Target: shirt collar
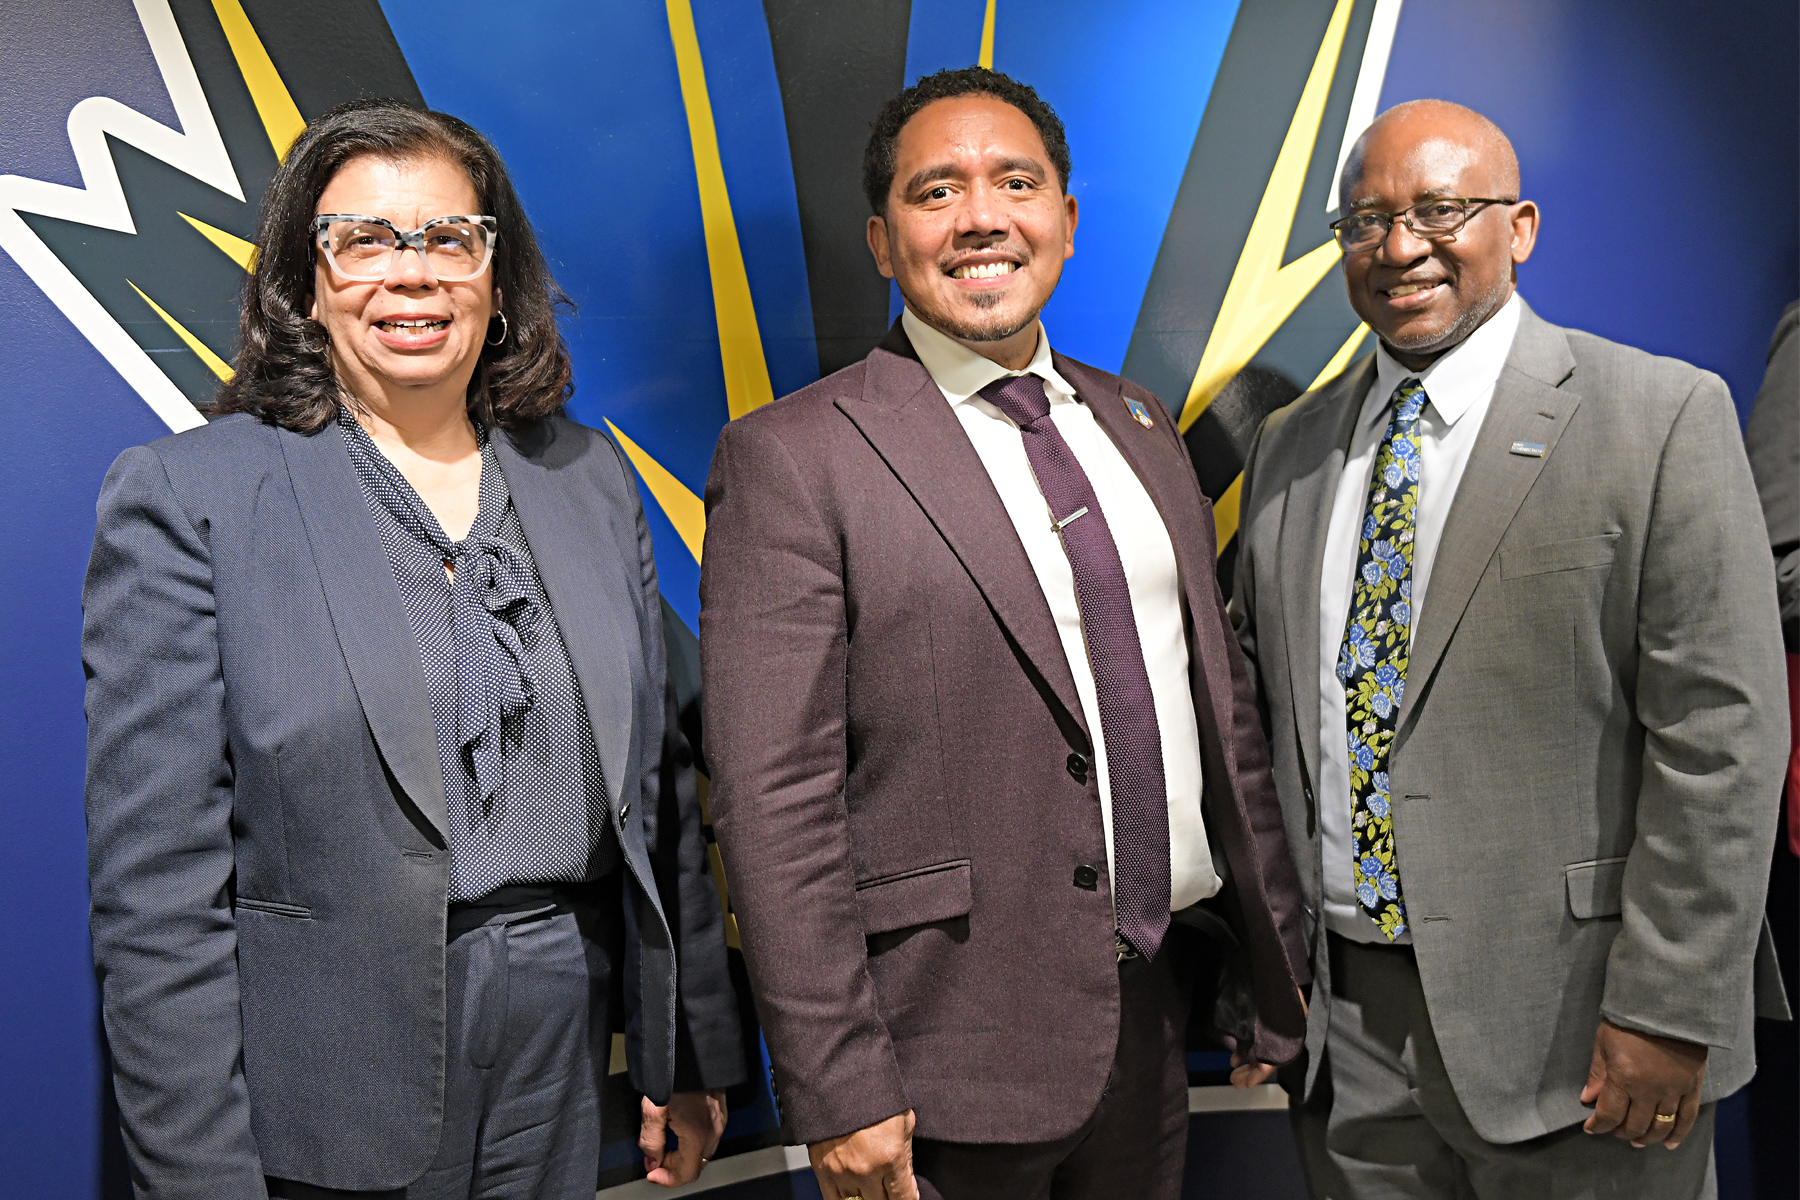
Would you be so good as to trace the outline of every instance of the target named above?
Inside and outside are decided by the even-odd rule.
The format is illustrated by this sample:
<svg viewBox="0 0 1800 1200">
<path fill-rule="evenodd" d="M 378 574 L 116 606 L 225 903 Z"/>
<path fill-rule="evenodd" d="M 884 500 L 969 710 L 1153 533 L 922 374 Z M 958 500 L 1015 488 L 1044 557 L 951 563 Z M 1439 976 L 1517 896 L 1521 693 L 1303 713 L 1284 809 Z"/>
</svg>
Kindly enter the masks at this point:
<svg viewBox="0 0 1800 1200">
<path fill-rule="evenodd" d="M 1037 345 L 1032 360 L 1022 371 L 1010 371 L 924 322 L 907 308 L 901 316 L 902 325 L 921 363 L 953 406 L 967 402 L 994 381 L 1010 376 L 1032 374 L 1044 379 L 1047 395 L 1052 402 L 1074 400 L 1076 390 L 1054 369 L 1047 331 L 1039 321 Z"/>
<path fill-rule="evenodd" d="M 1461 417 L 1491 395 L 1511 349 L 1521 317 L 1521 301 L 1516 291 L 1501 308 L 1462 342 L 1435 360 L 1422 372 L 1412 372 L 1394 360 L 1379 340 L 1376 349 L 1377 377 L 1369 398 L 1377 413 L 1384 412 L 1387 400 L 1402 381 L 1417 376 L 1425 390 L 1430 404 L 1447 426 L 1454 426 Z M 1365 410 L 1365 421 L 1374 415 Z"/>
</svg>

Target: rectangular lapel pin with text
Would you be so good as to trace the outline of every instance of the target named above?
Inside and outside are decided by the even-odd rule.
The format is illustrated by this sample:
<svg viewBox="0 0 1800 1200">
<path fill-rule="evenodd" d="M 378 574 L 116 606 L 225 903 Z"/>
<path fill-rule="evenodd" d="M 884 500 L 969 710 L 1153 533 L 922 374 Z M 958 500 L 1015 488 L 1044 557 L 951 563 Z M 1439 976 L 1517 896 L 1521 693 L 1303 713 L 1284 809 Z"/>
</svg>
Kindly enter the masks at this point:
<svg viewBox="0 0 1800 1200">
<path fill-rule="evenodd" d="M 1512 442 L 1510 449 L 1511 454 L 1530 457 L 1543 457 L 1545 452 L 1545 446 L 1541 443 L 1522 441 Z"/>
<path fill-rule="evenodd" d="M 1135 419 L 1142 426 L 1147 429 L 1153 427 L 1153 421 L 1145 404 L 1138 400 L 1127 397 L 1125 403 Z"/>
</svg>

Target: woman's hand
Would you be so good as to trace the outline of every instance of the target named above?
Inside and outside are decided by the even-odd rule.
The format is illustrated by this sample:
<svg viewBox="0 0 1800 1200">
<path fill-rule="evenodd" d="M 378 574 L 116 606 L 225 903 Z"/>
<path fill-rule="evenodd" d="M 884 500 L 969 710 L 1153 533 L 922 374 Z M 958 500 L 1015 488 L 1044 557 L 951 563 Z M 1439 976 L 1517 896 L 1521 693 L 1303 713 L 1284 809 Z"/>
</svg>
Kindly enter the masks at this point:
<svg viewBox="0 0 1800 1200">
<path fill-rule="evenodd" d="M 674 1093 L 667 1106 L 659 1107 L 646 1096 L 642 1101 L 641 1129 L 638 1143 L 644 1154 L 648 1181 L 667 1187 L 677 1187 L 694 1181 L 715 1152 L 726 1125 L 727 1113 L 724 1090 L 714 1089 L 706 1091 Z M 672 1131 L 680 1144 L 673 1150 L 666 1152 L 667 1134 Z"/>
<path fill-rule="evenodd" d="M 1239 1053 L 1233 1052 L 1231 1059 L 1232 1066 L 1231 1083 L 1234 1088 L 1245 1089 L 1263 1084 L 1273 1075 L 1276 1069 L 1273 1065 L 1244 1059 Z"/>
</svg>

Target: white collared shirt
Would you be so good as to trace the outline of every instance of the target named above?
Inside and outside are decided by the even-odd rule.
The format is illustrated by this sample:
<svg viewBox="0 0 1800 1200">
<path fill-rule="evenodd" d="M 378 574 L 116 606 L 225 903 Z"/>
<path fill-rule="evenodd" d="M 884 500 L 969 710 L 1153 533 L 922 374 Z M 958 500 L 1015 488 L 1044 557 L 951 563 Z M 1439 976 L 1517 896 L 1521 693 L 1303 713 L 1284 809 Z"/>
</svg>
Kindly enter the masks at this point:
<svg viewBox="0 0 1800 1200">
<path fill-rule="evenodd" d="M 982 387 L 1010 375 L 1034 374 L 1043 379 L 1053 422 L 1091 482 L 1123 564 L 1159 726 L 1169 813 L 1172 909 L 1184 908 L 1219 891 L 1201 809 L 1201 767 L 1178 573 L 1172 544 L 1158 510 L 1128 463 L 1072 387 L 1053 367 L 1047 334 L 1039 324 L 1037 350 L 1025 371 L 1011 372 L 924 323 L 908 309 L 901 321 L 918 357 L 947 399 L 986 469 L 1017 532 L 1054 619 L 1094 746 L 1110 877 L 1114 858 L 1108 761 L 1070 564 L 1026 455 L 1018 425 L 977 394 Z"/>
<path fill-rule="evenodd" d="M 1420 422 L 1421 482 L 1415 521 L 1412 579 L 1413 636 L 1426 609 L 1426 594 L 1435 555 L 1461 479 L 1518 328 L 1522 304 L 1515 293 L 1503 307 L 1458 345 L 1418 373 L 1403 368 L 1378 342 L 1376 378 L 1362 404 L 1332 507 L 1322 564 L 1319 617 L 1320 769 L 1316 795 L 1320 820 L 1325 924 L 1341 936 L 1363 942 L 1385 941 L 1378 928 L 1359 906 L 1353 886 L 1350 771 L 1347 744 L 1346 693 L 1335 672 L 1349 614 L 1359 541 L 1376 455 L 1390 418 L 1392 393 L 1403 381 L 1417 376 L 1429 397 Z M 1401 863 L 1400 888 L 1406 893 L 1405 863 Z M 1410 931 L 1396 940 L 1410 944 Z"/>
</svg>

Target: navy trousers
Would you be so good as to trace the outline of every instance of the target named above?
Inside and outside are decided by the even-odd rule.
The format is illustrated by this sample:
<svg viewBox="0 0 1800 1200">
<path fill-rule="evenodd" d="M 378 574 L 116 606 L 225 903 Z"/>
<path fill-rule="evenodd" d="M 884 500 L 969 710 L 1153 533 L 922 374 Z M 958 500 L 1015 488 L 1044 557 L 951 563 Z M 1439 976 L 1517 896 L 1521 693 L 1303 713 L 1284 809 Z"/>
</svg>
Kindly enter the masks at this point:
<svg viewBox="0 0 1800 1200">
<path fill-rule="evenodd" d="M 270 1178 L 269 1195 L 276 1200 L 328 1200 L 351 1196 L 371 1200 L 593 1200 L 601 1142 L 599 1093 L 610 1061 L 610 986 L 622 968 L 624 934 L 615 885 L 518 886 L 499 889 L 478 901 L 450 907 L 446 952 L 446 1039 L 444 1117 L 439 1151 L 426 1173 L 403 1190 L 355 1194 Z"/>
</svg>

